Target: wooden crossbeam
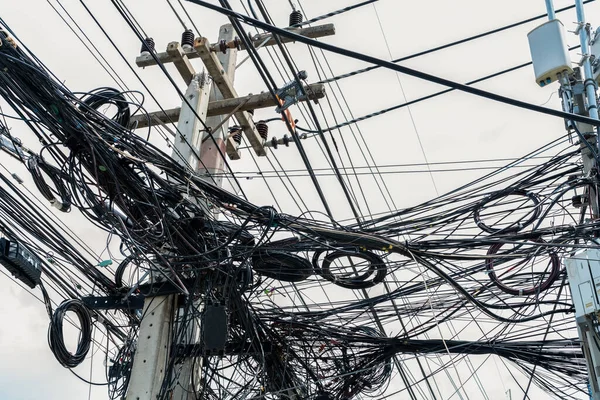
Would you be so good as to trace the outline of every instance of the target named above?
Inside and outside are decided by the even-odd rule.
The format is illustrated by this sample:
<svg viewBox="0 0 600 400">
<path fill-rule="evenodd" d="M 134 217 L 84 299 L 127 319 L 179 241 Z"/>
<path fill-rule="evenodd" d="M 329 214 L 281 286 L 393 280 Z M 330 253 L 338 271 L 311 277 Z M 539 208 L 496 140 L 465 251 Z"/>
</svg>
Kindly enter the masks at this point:
<svg viewBox="0 0 600 400">
<path fill-rule="evenodd" d="M 290 31 L 309 38 L 316 38 L 334 35 L 335 33 L 335 26 L 332 24 L 323 24 L 325 25 L 303 28 L 288 28 Z M 277 43 L 271 34 L 262 34 L 253 38 L 253 46 L 272 46 Z M 155 65 L 157 64 L 154 58 L 149 54 L 144 54 L 136 57 L 136 65 L 139 67 L 145 67 Z M 175 53 L 171 54 L 168 52 L 161 52 L 156 54 L 158 60 L 164 64 L 174 62 L 177 58 Z M 182 55 L 185 55 L 188 59 L 199 58 L 200 54 L 194 49 L 182 49 Z M 214 51 L 219 48 L 218 44 L 207 45 L 210 51 Z M 280 37 L 281 42 L 284 43 L 292 42 L 292 39 L 285 37 Z"/>
<path fill-rule="evenodd" d="M 170 42 L 167 47 L 167 53 L 171 58 L 178 71 L 184 80 L 188 86 L 196 73 L 188 58 L 185 54 L 179 42 Z"/>
<path fill-rule="evenodd" d="M 310 38 L 317 38 L 335 35 L 335 28 L 334 24 L 325 24 L 317 26 L 304 28 L 286 28 L 291 32 Z M 254 46 L 259 46 L 263 47 L 276 45 L 277 43 L 273 35 L 269 33 L 258 35 L 253 38 L 253 42 Z M 279 36 L 280 41 L 283 43 L 293 42 L 293 39 Z M 244 50 L 246 49 L 242 46 Z"/>
<path fill-rule="evenodd" d="M 216 55 L 210 50 L 207 38 L 197 38 L 194 43 L 194 47 L 213 81 L 217 86 L 221 93 L 224 99 L 234 99 L 239 97 L 231 81 L 223 69 Z M 266 156 L 266 150 L 264 146 L 264 140 L 260 137 L 250 114 L 245 111 L 238 111 L 234 114 L 243 131 L 258 157 L 259 156 Z M 227 152 L 235 151 L 237 154 L 237 149 L 230 149 L 228 145 Z"/>
<path fill-rule="evenodd" d="M 209 102 L 207 116 L 225 115 L 230 113 L 242 104 L 238 111 L 245 111 L 278 106 L 270 93 L 262 93 L 255 95 L 250 95 L 233 99 L 227 99 Z M 180 107 L 162 111 L 152 112 L 147 115 L 136 115 L 131 118 L 131 127 L 141 128 L 145 128 L 163 123 L 167 124 L 177 122 L 180 114 Z M 305 92 L 308 98 L 302 101 L 311 100 L 317 100 L 325 97 L 326 93 L 325 88 L 323 84 L 311 84 L 305 87 Z"/>
</svg>

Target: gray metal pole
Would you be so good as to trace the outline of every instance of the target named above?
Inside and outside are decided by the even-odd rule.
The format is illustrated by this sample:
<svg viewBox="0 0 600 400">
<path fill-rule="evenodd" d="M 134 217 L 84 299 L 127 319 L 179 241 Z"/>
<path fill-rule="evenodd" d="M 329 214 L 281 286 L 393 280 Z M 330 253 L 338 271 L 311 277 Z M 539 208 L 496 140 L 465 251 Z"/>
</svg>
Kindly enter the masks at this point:
<svg viewBox="0 0 600 400">
<path fill-rule="evenodd" d="M 578 22 L 578 26 L 576 31 L 579 35 L 581 48 L 584 86 L 587 103 L 587 110 L 589 117 L 598 120 L 599 118 L 596 88 L 596 83 L 594 79 L 593 74 L 589 43 L 590 39 L 587 25 L 585 19 L 584 8 L 582 0 L 575 0 L 576 9 Z M 594 148 L 597 154 L 600 149 L 598 139 L 598 128 L 584 124 L 579 124 L 581 133 L 586 137 L 581 139 L 582 143 L 582 154 L 586 175 L 590 174 L 593 167 L 598 168 L 595 156 L 584 141 L 585 140 Z M 600 203 L 599 194 L 595 185 L 590 185 L 589 190 L 589 197 L 590 205 L 594 218 L 600 218 Z"/>
<path fill-rule="evenodd" d="M 581 288 L 590 283 L 578 273 L 578 264 L 582 258 L 586 261 L 584 270 L 588 271 L 600 269 L 596 253 L 589 260 L 585 260 L 591 250 L 586 250 L 573 257 L 564 260 L 571 290 L 571 297 L 575 306 L 577 326 L 582 348 L 588 368 L 590 399 L 600 400 L 600 378 L 598 371 L 600 364 L 600 352 L 597 345 L 599 337 L 593 328 L 587 311 L 576 297 L 582 297 Z M 596 92 L 596 84 L 594 80 L 590 56 L 588 27 L 586 23 L 582 0 L 575 0 L 578 23 L 577 32 L 579 36 L 581 46 L 583 73 L 585 95 L 587 102 L 587 112 L 590 118 L 599 119 Z M 589 147 L 595 148 L 598 153 L 597 140 L 597 128 L 591 125 L 576 123 L 583 137 L 580 138 L 583 164 L 586 177 L 592 177 L 592 169 L 597 166 L 596 158 Z M 600 215 L 600 202 L 595 184 L 590 184 L 588 194 L 590 205 L 594 219 Z M 563 107 L 568 105 L 565 100 L 563 96 Z M 595 286 L 592 278 L 591 283 Z"/>
<path fill-rule="evenodd" d="M 599 118 L 596 93 L 596 85 L 594 80 L 590 56 L 588 28 L 586 25 L 583 4 L 582 0 L 575 0 L 578 21 L 579 27 L 578 27 L 581 49 L 584 72 L 585 85 L 588 107 L 589 117 L 597 120 Z"/>
<path fill-rule="evenodd" d="M 557 18 L 556 17 L 554 9 L 553 0 L 545 0 L 548 18 L 549 20 L 553 20 Z"/>
</svg>

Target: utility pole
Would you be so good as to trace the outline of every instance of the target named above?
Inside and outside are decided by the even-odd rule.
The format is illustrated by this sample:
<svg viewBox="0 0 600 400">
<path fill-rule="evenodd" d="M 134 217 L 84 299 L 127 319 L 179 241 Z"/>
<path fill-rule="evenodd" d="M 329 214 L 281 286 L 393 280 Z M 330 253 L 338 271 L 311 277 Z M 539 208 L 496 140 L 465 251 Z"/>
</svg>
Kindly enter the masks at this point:
<svg viewBox="0 0 600 400">
<path fill-rule="evenodd" d="M 600 251 L 593 249 L 587 249 L 565 260 L 572 298 L 575 305 L 577 325 L 581 344 L 588 368 L 590 399 L 600 400 L 600 350 L 597 345 L 600 340 L 600 332 L 598 328 L 598 318 L 600 311 L 600 292 L 599 288 L 600 280 Z M 580 133 L 584 137 L 580 138 L 585 177 L 590 182 L 587 186 L 587 202 L 592 212 L 592 220 L 597 220 L 600 215 L 600 204 L 597 187 L 598 179 L 598 128 L 584 124 L 580 124 Z M 582 1 L 575 0 L 578 23 L 576 31 L 579 35 L 580 39 L 582 58 L 581 63 L 584 71 L 584 92 L 587 102 L 587 110 L 590 117 L 599 120 L 596 91 L 597 83 L 594 79 L 590 50 L 590 25 L 586 23 Z"/>
<path fill-rule="evenodd" d="M 201 173 L 206 174 L 208 179 L 212 175 L 217 185 L 222 186 L 222 174 L 224 171 L 224 160 L 220 155 L 226 152 L 226 144 L 228 140 L 228 135 L 229 119 L 222 115 L 207 117 L 206 124 L 210 127 L 221 126 L 216 132 L 205 132 L 202 140 L 205 145 L 200 148 L 200 156 L 203 162 Z M 219 52 L 217 57 L 226 75 L 231 82 L 234 82 L 238 51 L 237 47 L 233 47 L 224 52 Z M 230 43 L 235 41 L 235 32 L 231 24 L 227 24 L 220 27 L 219 34 L 219 43 Z M 223 100 L 223 96 L 217 87 L 213 87 L 210 96 L 210 102 Z M 214 146 L 218 146 L 221 150 L 220 153 Z M 211 134 L 215 141 L 210 138 Z"/>
<path fill-rule="evenodd" d="M 544 86 L 556 80 L 560 83 L 559 93 L 561 97 L 563 110 L 599 120 L 597 98 L 598 62 L 600 54 L 600 46 L 593 46 L 600 35 L 600 30 L 596 32 L 595 37 L 591 40 L 590 25 L 586 23 L 582 0 L 575 0 L 577 16 L 577 27 L 575 31 L 580 40 L 582 58 L 579 63 L 581 68 L 572 69 L 564 39 L 564 29 L 561 23 L 556 19 L 552 0 L 545 0 L 549 21 L 529 33 L 529 42 L 537 81 L 540 86 Z M 566 267 L 580 340 L 588 368 L 590 399 L 600 400 L 600 336 L 599 322 L 600 310 L 600 251 L 595 249 L 586 249 L 563 260 Z M 582 177 L 578 179 L 578 186 L 585 186 L 585 195 L 573 197 L 573 205 L 581 208 L 582 223 L 588 208 L 591 212 L 591 220 L 596 221 L 600 216 L 600 202 L 598 190 L 598 127 L 567 120 L 564 125 L 569 133 L 576 132 L 581 152 L 584 172 Z M 547 57 L 541 56 L 543 51 Z"/>
<path fill-rule="evenodd" d="M 127 392 L 127 400 L 157 399 L 163 383 L 171 345 L 174 320 L 177 309 L 178 295 L 171 294 L 166 296 L 148 297 L 144 300 L 144 305 L 138 338 L 138 343 L 131 374 L 130 385 Z M 205 120 L 209 101 L 209 96 L 212 83 L 204 71 L 198 75 L 185 56 L 181 56 L 183 47 L 177 42 L 173 42 L 168 45 L 167 50 L 177 61 L 176 65 L 183 78 L 189 83 L 179 117 L 172 158 L 184 166 L 190 165 L 197 172 L 199 162 L 196 154 L 200 150 L 203 129 L 200 120 Z M 184 365 L 183 371 L 188 373 L 186 380 L 190 380 L 191 366 Z M 194 329 L 186 335 L 186 339 L 193 339 L 195 335 Z"/>
<path fill-rule="evenodd" d="M 203 179 L 214 182 L 217 186 L 222 186 L 224 166 L 225 161 L 222 156 L 226 151 L 227 140 L 231 140 L 227 135 L 229 123 L 229 116 L 216 115 L 205 119 L 206 126 L 220 128 L 199 135 L 201 142 L 195 147 L 199 152 L 201 162 L 193 169 L 204 176 Z M 173 389 L 172 400 L 194 400 L 199 387 L 194 387 L 193 383 L 200 387 L 201 375 L 197 372 L 203 367 L 201 358 L 195 364 L 193 359 L 188 358 L 183 363 L 179 379 L 179 384 Z M 229 80 L 234 83 L 235 69 L 237 57 L 237 47 L 232 47 L 220 52 L 217 58 Z M 219 43 L 231 43 L 235 41 L 233 25 L 227 24 L 220 27 L 219 34 Z M 181 343 L 191 345 L 196 344 L 190 340 L 198 340 L 197 324 L 189 324 L 186 334 L 186 339 L 191 343 Z M 209 91 L 208 101 L 213 102 L 224 99 L 217 87 L 212 85 Z M 218 219 L 218 210 L 210 210 L 207 206 L 207 212 L 211 212 Z M 202 307 L 202 301 L 198 301 L 194 306 L 197 310 Z M 203 110 L 207 112 L 208 106 L 208 102 Z M 237 144 L 233 142 L 229 146 Z"/>
<path fill-rule="evenodd" d="M 126 400 L 156 399 L 160 391 L 169 354 L 169 350 L 172 327 L 175 295 L 166 295 L 168 296 L 149 297 L 145 300 L 135 356 Z"/>
<path fill-rule="evenodd" d="M 163 64 L 173 63 L 188 87 L 181 108 L 132 118 L 132 129 L 161 125 L 174 135 L 174 148 L 172 157 L 184 166 L 189 165 L 206 179 L 221 186 L 225 153 L 232 161 L 240 158 L 239 146 L 240 141 L 228 134 L 229 119 L 234 115 L 240 125 L 239 134 L 243 132 L 257 156 L 267 156 L 265 138 L 260 135 L 248 110 L 276 106 L 270 95 L 261 94 L 239 97 L 233 86 L 238 50 L 242 49 L 231 24 L 220 27 L 218 43 L 211 44 L 203 37 L 194 38 L 190 30 L 182 34 L 182 41 L 169 43 L 165 52 L 156 53 L 153 39 L 146 39 L 136 63 L 140 68 L 157 64 L 157 60 Z M 173 328 L 178 306 L 178 294 L 164 296 L 146 297 L 144 301 L 143 313 L 129 387 L 126 396 L 126 400 L 156 400 L 162 387 L 170 354 Z M 176 400 L 194 399 L 197 388 L 191 386 L 194 362 L 190 357 L 182 367 L 178 384 L 173 388 L 170 399 Z M 331 24 L 306 28 L 289 28 L 302 35 L 315 38 L 335 34 L 335 27 Z M 317 84 L 304 89 L 307 95 L 297 101 L 315 100 L 325 96 L 323 85 Z M 199 337 L 195 324 L 191 324 L 186 333 L 183 345 L 196 345 Z M 252 38 L 253 46 L 273 46 L 276 42 L 269 33 Z M 206 72 L 197 74 L 189 60 L 200 57 Z M 173 132 L 167 125 L 177 119 L 177 132 Z M 207 213 L 218 216 L 218 211 L 204 205 Z M 194 381 L 200 383 L 200 377 L 194 376 Z M 195 363 L 200 369 L 202 363 Z M 206 130 L 201 120 L 205 121 Z"/>
</svg>

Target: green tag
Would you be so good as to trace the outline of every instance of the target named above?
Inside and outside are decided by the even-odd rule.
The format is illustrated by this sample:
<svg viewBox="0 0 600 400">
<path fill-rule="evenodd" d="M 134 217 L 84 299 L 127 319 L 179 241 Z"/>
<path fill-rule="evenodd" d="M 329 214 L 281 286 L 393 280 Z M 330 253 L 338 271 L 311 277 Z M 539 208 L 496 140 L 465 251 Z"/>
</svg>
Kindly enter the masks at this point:
<svg viewBox="0 0 600 400">
<path fill-rule="evenodd" d="M 101 261 L 98 265 L 100 267 L 106 267 L 112 265 L 112 260 L 105 260 Z"/>
</svg>

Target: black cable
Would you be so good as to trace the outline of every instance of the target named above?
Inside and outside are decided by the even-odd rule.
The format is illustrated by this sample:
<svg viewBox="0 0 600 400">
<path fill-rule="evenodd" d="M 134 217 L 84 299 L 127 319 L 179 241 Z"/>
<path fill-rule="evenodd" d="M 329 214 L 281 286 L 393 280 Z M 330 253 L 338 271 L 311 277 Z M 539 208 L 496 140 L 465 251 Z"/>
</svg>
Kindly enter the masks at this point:
<svg viewBox="0 0 600 400">
<path fill-rule="evenodd" d="M 89 350 L 91 342 L 92 323 L 91 316 L 86 306 L 79 300 L 72 299 L 64 302 L 55 310 L 50 323 L 48 333 L 48 339 L 49 345 L 53 353 L 60 364 L 66 368 L 73 368 L 79 365 L 85 358 Z M 63 321 L 67 312 L 73 312 L 78 318 L 81 332 L 76 351 L 72 355 L 66 348 L 63 335 Z"/>
<path fill-rule="evenodd" d="M 260 250 L 252 258 L 252 263 L 254 271 L 264 276 L 272 278 L 280 281 L 289 282 L 298 282 L 303 281 L 310 277 L 313 273 L 312 265 L 304 258 L 288 253 L 269 250 Z"/>
<path fill-rule="evenodd" d="M 499 289 L 508 294 L 515 296 L 526 296 L 538 294 L 549 289 L 559 276 L 560 270 L 560 261 L 556 253 L 551 252 L 549 264 L 550 268 L 550 272 L 536 272 L 541 275 L 540 283 L 526 289 L 516 289 L 507 285 L 504 282 L 516 277 L 520 272 L 511 272 L 516 268 L 529 262 L 535 263 L 535 258 L 541 255 L 537 250 L 532 256 L 518 261 L 516 265 L 511 265 L 509 268 L 503 267 L 501 280 L 497 271 L 495 270 L 498 266 L 493 258 L 486 259 L 486 270 L 490 279 Z M 486 255 L 496 255 L 502 247 L 502 242 L 491 246 Z M 529 278 L 537 274 L 533 272 L 521 273 Z M 509 273 L 513 273 L 508 277 L 505 275 Z M 533 242 L 540 242 L 539 239 Z"/>
<path fill-rule="evenodd" d="M 348 6 L 338 10 L 327 13 L 317 17 L 312 18 L 309 20 L 304 21 L 297 24 L 292 25 L 291 27 L 300 27 L 320 21 L 331 17 L 336 16 L 341 14 L 361 7 L 365 5 L 371 4 L 379 0 L 368 0 L 349 6 Z"/>
<path fill-rule="evenodd" d="M 89 294 L 122 295 L 111 276 L 121 279 L 126 265 L 153 260 L 150 271 L 161 278 L 160 288 L 170 286 L 187 295 L 167 341 L 177 347 L 202 314 L 193 305 L 198 298 L 227 307 L 227 340 L 236 345 L 223 350 L 228 357 L 203 359 L 202 397 L 217 399 L 224 384 L 239 397 L 293 395 L 308 399 L 326 391 L 336 398 L 359 394 L 379 396 L 390 381 L 391 361 L 398 354 L 497 354 L 529 371 L 537 370 L 533 381 L 546 390 L 558 387 L 566 376 L 584 376 L 578 347 L 566 354 L 573 308 L 560 293 L 566 283 L 552 277 L 563 275 L 556 260 L 580 249 L 598 247 L 590 239 L 600 230 L 600 222 L 574 219 L 566 193 L 591 183 L 578 175 L 582 169 L 578 154 L 563 138 L 436 199 L 349 226 L 317 214 L 286 215 L 270 207 L 259 207 L 204 180 L 169 158 L 158 147 L 125 129 L 123 117 L 134 102 L 125 102 L 117 90 L 95 98 L 93 92 L 81 96 L 71 92 L 26 53 L 3 44 L 0 50 L 0 94 L 41 141 L 44 155 L 54 177 L 70 192 L 72 205 L 97 226 L 121 240 L 121 252 L 127 261 L 113 273 L 112 267 L 90 264 L 56 226 L 42 215 L 7 177 L 0 178 L 0 232 L 19 238 L 28 237 L 27 245 L 42 255 L 52 250 L 45 282 L 71 300 Z M 277 300 L 277 296 L 295 297 L 296 293 L 323 293 L 326 300 L 334 282 L 362 289 L 378 283 L 395 288 L 367 299 L 333 299 L 328 303 L 301 296 L 302 304 Z M 436 340 L 422 339 L 437 327 L 448 328 L 458 337 L 452 322 L 466 320 L 495 324 L 480 341 Z M 160 396 L 169 394 L 180 375 L 182 357 L 201 357 L 193 351 L 176 353 L 166 361 Z M 118 340 L 135 337 L 139 323 L 138 313 L 117 313 L 128 332 Z M 342 257 L 359 258 L 355 272 L 345 274 L 333 264 Z M 101 114 L 92 102 L 116 99 L 117 116 Z M 407 328 L 397 337 L 382 337 L 384 326 L 400 319 Z M 410 371 L 399 371 L 410 396 L 420 395 Z M 536 335 L 547 330 L 546 316 L 552 315 L 552 337 L 534 343 Z M 306 256 L 321 252 L 325 262 L 313 269 Z M 523 265 L 543 265 L 548 260 L 549 267 L 525 272 Z M 493 231 L 491 235 L 479 234 L 477 220 Z M 115 375 L 127 376 L 126 364 L 116 366 Z M 578 382 L 562 389 L 575 392 L 583 387 Z M 113 393 L 122 392 L 121 381 L 111 385 Z M 495 272 L 492 280 L 485 279 L 486 270 Z M 522 208 L 520 197 L 534 205 Z M 499 248 L 513 244 L 513 250 L 500 252 Z M 222 221 L 215 220 L 214 211 L 221 211 Z M 203 321 L 203 326 L 216 326 L 214 321 Z M 478 220 L 472 217 L 481 208 Z M 62 343 L 55 331 L 57 346 Z"/>
<path fill-rule="evenodd" d="M 257 20 L 222 7 L 217 6 L 202 0 L 186 0 L 197 4 L 260 28 L 272 33 L 286 37 L 305 44 L 351 58 L 373 64 L 418 78 L 491 100 L 536 112 L 584 123 L 594 126 L 599 126 L 600 122 L 591 118 L 548 108 L 529 103 L 475 88 L 433 75 L 410 68 L 394 64 L 394 63 L 335 46 L 311 39 Z"/>
<path fill-rule="evenodd" d="M 83 104 L 97 111 L 100 107 L 108 105 L 116 105 L 118 111 L 111 119 L 123 127 L 128 129 L 131 115 L 130 112 L 129 104 L 121 92 L 111 88 L 101 88 L 103 89 L 98 89 L 86 95 L 82 100 Z"/>
<path fill-rule="evenodd" d="M 438 51 L 446 49 L 457 45 L 462 44 L 484 37 L 488 36 L 526 24 L 546 17 L 548 14 L 540 14 L 540 15 L 523 20 L 498 28 L 493 29 L 485 32 L 439 46 L 396 59 L 395 59 L 390 62 L 397 63 L 402 62 Z M 342 79 L 353 76 L 379 68 L 379 66 L 374 66 L 347 73 L 328 79 L 320 81 L 319 83 L 326 83 Z M 575 5 L 571 5 L 555 10 L 555 13 L 560 13 L 575 8 Z M 587 0 L 582 3 L 586 4 L 596 0 Z"/>
<path fill-rule="evenodd" d="M 541 208 L 539 205 L 540 201 L 535 194 L 521 189 L 513 189 L 509 188 L 509 189 L 496 192 L 482 200 L 475 208 L 473 215 L 475 222 L 479 228 L 488 233 L 493 234 L 515 232 L 517 232 L 530 225 L 539 218 L 542 212 Z M 491 207 L 497 205 L 488 206 L 488 204 L 507 197 L 509 196 L 522 196 L 531 201 L 533 210 L 521 218 L 502 228 L 497 228 L 489 226 L 482 220 L 481 214 L 486 206 Z"/>
<path fill-rule="evenodd" d="M 60 175 L 60 171 L 54 167 L 46 163 L 39 157 L 30 157 L 27 161 L 27 167 L 32 176 L 34 183 L 42 195 L 55 207 L 62 212 L 69 212 L 71 207 L 71 197 L 69 192 L 59 175 Z M 60 195 L 60 199 L 57 198 L 43 177 L 42 171 L 48 175 L 55 186 Z"/>
<path fill-rule="evenodd" d="M 373 252 L 352 250 L 338 250 L 333 252 L 326 254 L 321 263 L 319 259 L 321 252 L 314 253 L 312 262 L 316 272 L 324 278 L 338 286 L 349 289 L 364 289 L 372 287 L 384 281 L 387 274 L 387 268 L 384 260 Z M 352 262 L 352 265 L 355 270 L 351 276 L 338 276 L 331 271 L 331 266 L 336 260 L 345 257 L 351 261 L 355 258 L 364 260 L 367 264 L 366 268 L 361 266 L 361 270 L 366 270 L 361 274 L 357 271 L 356 265 Z"/>
</svg>

